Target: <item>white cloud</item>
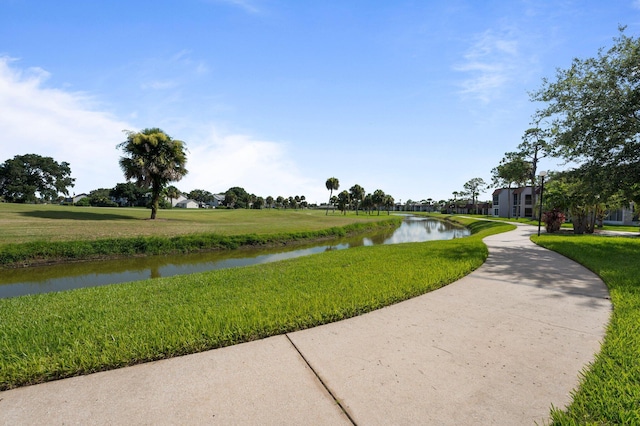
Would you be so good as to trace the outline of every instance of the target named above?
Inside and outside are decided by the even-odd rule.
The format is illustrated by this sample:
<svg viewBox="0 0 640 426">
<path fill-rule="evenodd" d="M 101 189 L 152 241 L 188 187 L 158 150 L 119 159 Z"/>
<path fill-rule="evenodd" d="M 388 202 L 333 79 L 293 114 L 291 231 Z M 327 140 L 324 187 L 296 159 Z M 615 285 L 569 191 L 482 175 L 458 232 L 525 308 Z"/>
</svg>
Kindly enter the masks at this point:
<svg viewBox="0 0 640 426">
<path fill-rule="evenodd" d="M 84 192 L 103 186 L 111 187 L 115 184 L 114 179 L 122 177 L 118 164 L 119 155 L 115 146 L 124 139 L 121 130 L 132 127 L 127 123 L 117 119 L 107 113 L 95 110 L 94 102 L 87 94 L 43 87 L 50 74 L 38 68 L 20 70 L 15 66 L 16 60 L 2 56 L 0 63 L 0 133 L 2 137 L 1 162 L 18 155 L 30 153 L 53 157 L 57 162 L 68 161 L 77 184 L 71 192 Z"/>
<path fill-rule="evenodd" d="M 238 7 L 249 13 L 259 13 L 260 9 L 255 5 L 255 1 L 243 0 L 207 0 L 210 2 L 227 4 Z"/>
<path fill-rule="evenodd" d="M 488 30 L 478 36 L 474 44 L 464 56 L 464 62 L 454 67 L 456 71 L 468 73 L 469 77 L 460 84 L 461 88 L 460 93 L 474 97 L 486 103 L 499 96 L 503 87 L 509 83 L 515 77 L 519 58 L 518 44 L 516 40 L 511 39 L 509 35 L 497 36 L 493 31 Z"/>
<path fill-rule="evenodd" d="M 103 187 L 110 188 L 125 180 L 118 164 L 121 153 L 115 146 L 125 140 L 124 129 L 139 130 L 135 126 L 98 109 L 95 100 L 86 94 L 45 87 L 45 83 L 49 75 L 46 71 L 36 68 L 22 70 L 15 66 L 17 61 L 0 57 L 0 105 L 1 163 L 17 155 L 31 153 L 53 157 L 57 162 L 68 161 L 77 184 L 70 192 L 80 193 Z M 229 187 L 240 186 L 259 196 L 286 196 L 305 195 L 311 203 L 325 200 L 324 182 L 315 182 L 305 177 L 288 153 L 287 144 L 259 139 L 243 134 L 223 134 L 210 124 L 203 127 L 192 126 L 173 136 L 186 141 L 189 149 L 187 167 L 190 173 L 181 181 L 174 184 L 183 190 L 204 189 L 213 192 L 226 191 Z M 186 117 L 179 122 L 191 122 Z"/>
<path fill-rule="evenodd" d="M 305 177 L 288 155 L 286 144 L 258 139 L 243 134 L 222 134 L 213 128 L 204 139 L 188 146 L 189 151 L 187 168 L 189 173 L 177 186 L 183 190 L 204 189 L 214 192 L 225 191 L 231 187 L 238 186 L 259 196 L 287 196 L 303 195 L 311 202 L 319 202 L 324 198 L 323 183 L 313 181 Z"/>
</svg>

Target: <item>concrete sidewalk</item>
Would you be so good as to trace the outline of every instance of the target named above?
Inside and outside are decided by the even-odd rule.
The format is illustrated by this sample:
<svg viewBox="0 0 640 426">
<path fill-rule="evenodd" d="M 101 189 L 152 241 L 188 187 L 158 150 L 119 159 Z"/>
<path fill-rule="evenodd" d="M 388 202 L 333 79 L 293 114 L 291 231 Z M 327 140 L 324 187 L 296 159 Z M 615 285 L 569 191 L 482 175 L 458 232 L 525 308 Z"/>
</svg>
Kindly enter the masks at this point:
<svg viewBox="0 0 640 426">
<path fill-rule="evenodd" d="M 551 405 L 562 407 L 570 401 L 570 392 L 578 385 L 579 373 L 598 351 L 611 310 L 605 285 L 593 273 L 561 256 L 532 244 L 528 237 L 537 229 L 524 225 L 511 232 L 485 238 L 491 256 L 476 272 L 440 290 L 349 320 L 232 347 L 95 374 L 0 392 L 0 424 L 261 424 L 365 425 L 412 424 L 481 424 L 532 425 L 546 422 Z"/>
</svg>

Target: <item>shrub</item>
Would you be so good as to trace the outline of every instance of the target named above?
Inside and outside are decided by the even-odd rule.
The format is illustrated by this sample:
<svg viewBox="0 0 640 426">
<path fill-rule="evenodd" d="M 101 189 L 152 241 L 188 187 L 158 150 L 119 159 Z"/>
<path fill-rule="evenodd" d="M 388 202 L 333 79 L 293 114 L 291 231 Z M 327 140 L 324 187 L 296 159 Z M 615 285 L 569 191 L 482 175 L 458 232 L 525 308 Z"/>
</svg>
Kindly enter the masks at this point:
<svg viewBox="0 0 640 426">
<path fill-rule="evenodd" d="M 552 210 L 544 212 L 541 219 L 545 223 L 545 227 L 548 233 L 551 233 L 559 231 L 562 223 L 565 223 L 566 217 L 564 213 L 558 209 L 552 209 Z"/>
</svg>

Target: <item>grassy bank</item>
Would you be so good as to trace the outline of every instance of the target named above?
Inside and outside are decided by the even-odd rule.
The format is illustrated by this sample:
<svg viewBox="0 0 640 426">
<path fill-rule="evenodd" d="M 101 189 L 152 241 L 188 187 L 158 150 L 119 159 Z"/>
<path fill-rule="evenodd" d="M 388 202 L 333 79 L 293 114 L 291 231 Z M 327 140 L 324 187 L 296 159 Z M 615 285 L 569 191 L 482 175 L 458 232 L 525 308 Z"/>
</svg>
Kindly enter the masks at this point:
<svg viewBox="0 0 640 426">
<path fill-rule="evenodd" d="M 582 264 L 600 276 L 609 288 L 614 309 L 601 350 L 590 367 L 585 371 L 578 388 L 573 395 L 573 400 L 567 410 L 554 409 L 552 415 L 554 424 L 563 425 L 591 424 L 595 425 L 640 424 L 640 278 L 640 265 L 637 260 L 640 249 L 640 240 L 633 238 L 586 236 L 567 236 L 543 235 L 532 239 L 537 243 L 560 253 Z"/>
<path fill-rule="evenodd" d="M 397 226 L 402 219 L 396 216 L 335 215 L 313 210 L 264 210 L 177 210 L 163 211 L 161 220 L 151 221 L 146 219 L 147 209 L 83 208 L 68 206 L 33 206 L 0 204 L 0 222 L 3 232 L 0 237 L 0 267 L 21 266 L 42 263 L 125 256 L 182 253 L 218 249 L 233 249 L 242 246 L 260 246 L 289 243 L 296 241 L 338 237 L 379 227 Z"/>
<path fill-rule="evenodd" d="M 288 233 L 303 231 L 317 231 L 333 227 L 341 227 L 355 223 L 372 222 L 387 219 L 386 214 L 378 215 L 367 215 L 350 212 L 346 216 L 339 213 L 325 215 L 324 211 L 317 210 L 265 209 L 261 210 L 191 209 L 175 209 L 159 211 L 157 221 L 148 220 L 150 210 L 142 208 L 103 208 L 50 205 L 32 205 L 0 203 L 0 246 L 11 243 L 93 240 L 109 238 L 122 238 L 155 236 L 170 237 L 193 234 L 215 234 L 226 236 L 245 234 L 254 234 L 258 235 Z"/>
<path fill-rule="evenodd" d="M 510 225 L 490 222 L 472 223 L 468 219 L 475 233 L 472 237 L 456 240 L 354 248 L 349 250 L 335 251 L 269 264 L 130 283 L 0 300 L 0 389 L 4 389 L 221 347 L 305 328 L 357 315 L 433 290 L 456 280 L 480 266 L 486 258 L 487 250 L 481 239 L 487 235 L 512 229 Z"/>
</svg>

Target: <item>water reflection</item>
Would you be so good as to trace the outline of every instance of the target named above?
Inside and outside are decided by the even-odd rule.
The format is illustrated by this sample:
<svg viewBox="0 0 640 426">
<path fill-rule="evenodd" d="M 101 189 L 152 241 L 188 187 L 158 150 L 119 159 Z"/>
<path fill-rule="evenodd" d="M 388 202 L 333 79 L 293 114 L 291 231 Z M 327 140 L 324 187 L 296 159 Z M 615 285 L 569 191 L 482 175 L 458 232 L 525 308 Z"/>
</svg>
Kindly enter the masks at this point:
<svg viewBox="0 0 640 426">
<path fill-rule="evenodd" d="M 454 227 L 448 223 L 428 218 L 408 217 L 396 230 L 385 230 L 349 238 L 303 246 L 262 249 L 243 249 L 179 255 L 143 257 L 91 262 L 87 262 L 4 270 L 0 276 L 0 298 L 14 297 L 21 295 L 67 290 L 76 288 L 96 286 L 221 269 L 267 263 L 335 250 L 347 249 L 351 247 L 451 239 L 470 235 L 467 229 Z"/>
</svg>

